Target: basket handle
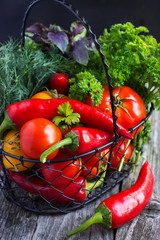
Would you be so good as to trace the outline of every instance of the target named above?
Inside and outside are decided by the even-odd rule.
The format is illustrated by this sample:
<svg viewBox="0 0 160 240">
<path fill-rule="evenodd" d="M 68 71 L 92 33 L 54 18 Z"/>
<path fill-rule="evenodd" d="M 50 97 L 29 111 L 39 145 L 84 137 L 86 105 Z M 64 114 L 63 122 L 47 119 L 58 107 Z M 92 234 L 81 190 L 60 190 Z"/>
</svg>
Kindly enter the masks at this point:
<svg viewBox="0 0 160 240">
<path fill-rule="evenodd" d="M 85 19 L 79 15 L 78 10 L 75 10 L 73 9 L 71 4 L 68 4 L 64 1 L 66 0 L 50 0 L 52 1 L 59 4 L 69 10 L 83 25 L 86 29 L 88 33 L 92 39 L 94 43 L 96 48 L 99 53 L 105 72 L 108 84 L 111 102 L 112 114 L 114 126 L 115 140 L 117 142 L 119 137 L 117 131 L 118 127 L 116 123 L 117 119 L 117 117 L 115 114 L 116 107 L 115 107 L 114 103 L 115 99 L 113 95 L 113 87 L 111 83 L 111 77 L 108 72 L 109 68 L 105 61 L 105 57 L 101 49 L 101 45 L 98 43 L 96 35 L 92 32 L 90 25 L 87 24 Z M 22 29 L 21 36 L 22 41 L 21 43 L 23 47 L 25 44 L 25 31 L 27 19 L 30 12 L 33 6 L 43 1 L 44 2 L 47 0 L 34 0 L 27 8 L 23 18 L 22 25 Z"/>
</svg>

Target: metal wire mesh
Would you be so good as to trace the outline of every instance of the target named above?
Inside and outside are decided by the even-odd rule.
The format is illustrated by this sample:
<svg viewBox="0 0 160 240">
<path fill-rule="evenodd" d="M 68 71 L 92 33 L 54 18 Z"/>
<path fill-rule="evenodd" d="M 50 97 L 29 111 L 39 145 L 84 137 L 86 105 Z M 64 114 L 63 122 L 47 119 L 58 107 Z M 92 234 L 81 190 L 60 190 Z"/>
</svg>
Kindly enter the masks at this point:
<svg viewBox="0 0 160 240">
<path fill-rule="evenodd" d="M 150 116 L 153 110 L 153 106 L 145 119 L 131 131 L 134 131 L 134 139 L 131 141 L 121 137 L 116 145 L 111 141 L 104 150 L 95 149 L 94 154 L 93 151 L 66 159 L 58 159 L 54 161 L 47 160 L 46 164 L 42 164 L 39 160 L 33 160 L 15 156 L 4 151 L 2 143 L 1 150 L 1 159 L 2 181 L 1 183 L 3 191 L 8 200 L 12 201 L 17 205 L 27 210 L 38 213 L 58 213 L 56 212 L 66 213 L 82 207 L 87 204 L 96 199 L 127 177 L 135 168 L 143 151 L 143 133 L 148 129 L 147 120 Z M 71 175 L 67 172 L 71 165 L 78 169 Z M 24 166 L 27 170 L 19 172 L 15 171 L 20 167 Z M 4 164 L 7 160 L 11 167 L 6 170 Z M 33 166 L 27 169 L 28 161 L 32 162 Z M 19 161 L 13 165 L 12 163 L 13 158 Z M 144 127 L 137 135 L 137 133 L 142 126 Z M 59 169 L 56 167 L 61 165 Z M 60 186 L 59 184 L 63 182 Z"/>
</svg>

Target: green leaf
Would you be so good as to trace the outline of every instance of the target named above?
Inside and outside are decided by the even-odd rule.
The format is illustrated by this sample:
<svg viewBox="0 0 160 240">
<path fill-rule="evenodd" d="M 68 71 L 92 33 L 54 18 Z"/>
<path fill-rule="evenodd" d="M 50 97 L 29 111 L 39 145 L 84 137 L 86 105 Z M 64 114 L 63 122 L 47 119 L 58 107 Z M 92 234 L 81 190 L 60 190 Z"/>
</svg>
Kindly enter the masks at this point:
<svg viewBox="0 0 160 240">
<path fill-rule="evenodd" d="M 80 115 L 77 113 L 73 113 L 73 108 L 72 110 L 70 103 L 68 102 L 63 103 L 65 104 L 61 104 L 58 108 L 58 112 L 56 112 L 62 116 L 58 116 L 54 117 L 52 121 L 60 128 L 65 125 L 69 125 L 69 126 L 73 125 L 77 123 L 79 123 Z"/>
<path fill-rule="evenodd" d="M 113 85 L 120 87 L 123 85 L 129 86 L 137 92 L 141 97 L 147 109 L 150 102 L 154 102 L 155 107 L 157 110 L 160 109 L 160 96 L 159 92 L 160 88 L 160 45 L 153 36 L 146 34 L 150 31 L 145 27 L 141 26 L 136 28 L 132 23 L 128 22 L 124 24 L 115 24 L 110 28 L 110 32 L 105 29 L 103 34 L 99 38 L 99 43 L 101 44 L 102 50 L 106 58 L 106 62 L 109 67 L 109 73 L 111 76 Z"/>
<path fill-rule="evenodd" d="M 48 80 L 52 73 L 61 72 L 67 73 L 73 69 L 73 62 L 72 60 L 61 55 L 58 50 L 54 48 L 52 52 L 43 52 L 39 49 L 35 43 L 27 38 L 25 41 L 25 47 L 20 46 L 20 42 L 12 39 L 10 39 L 3 44 L 0 44 L 0 106 L 0 121 L 3 117 L 3 113 L 5 109 L 9 104 L 23 100 L 29 98 L 41 88 Z"/>
<path fill-rule="evenodd" d="M 65 117 L 59 116 L 55 116 L 53 120 L 55 125 L 59 126 L 58 125 L 62 122 L 65 121 Z"/>
<path fill-rule="evenodd" d="M 74 113 L 66 117 L 65 122 L 67 125 L 75 124 L 79 122 L 80 115 L 78 113 Z"/>
<path fill-rule="evenodd" d="M 58 108 L 58 114 L 64 115 L 66 117 L 73 113 L 73 108 L 72 110 L 71 106 L 69 102 L 65 102 L 67 103 L 61 104 Z"/>
<path fill-rule="evenodd" d="M 87 71 L 83 71 L 85 72 L 80 72 L 77 74 L 76 74 L 75 78 L 73 78 L 69 79 L 70 83 L 69 97 L 75 99 L 79 100 L 83 102 L 85 101 L 89 94 L 90 94 L 94 104 L 96 105 L 100 103 L 101 101 L 103 91 L 102 84 L 98 81 L 94 75 Z"/>
</svg>

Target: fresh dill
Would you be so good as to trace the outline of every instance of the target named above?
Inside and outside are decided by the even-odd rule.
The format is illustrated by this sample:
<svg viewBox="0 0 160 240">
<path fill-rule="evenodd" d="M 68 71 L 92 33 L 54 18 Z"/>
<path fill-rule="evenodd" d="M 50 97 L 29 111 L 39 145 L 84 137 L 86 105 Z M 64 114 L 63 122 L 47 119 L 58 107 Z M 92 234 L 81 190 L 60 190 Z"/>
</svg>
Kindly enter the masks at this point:
<svg viewBox="0 0 160 240">
<path fill-rule="evenodd" d="M 73 61 L 70 59 L 63 56 L 58 52 L 56 48 L 51 52 L 43 52 L 39 49 L 31 45 L 23 47 L 19 44 L 19 42 L 10 38 L 8 41 L 0 46 L 0 96 L 1 94 L 0 102 L 0 113 L 1 119 L 6 106 L 14 102 L 15 102 L 30 98 L 33 94 L 39 90 L 42 86 L 46 84 L 49 79 L 50 75 L 59 71 L 68 73 L 73 66 Z"/>
</svg>

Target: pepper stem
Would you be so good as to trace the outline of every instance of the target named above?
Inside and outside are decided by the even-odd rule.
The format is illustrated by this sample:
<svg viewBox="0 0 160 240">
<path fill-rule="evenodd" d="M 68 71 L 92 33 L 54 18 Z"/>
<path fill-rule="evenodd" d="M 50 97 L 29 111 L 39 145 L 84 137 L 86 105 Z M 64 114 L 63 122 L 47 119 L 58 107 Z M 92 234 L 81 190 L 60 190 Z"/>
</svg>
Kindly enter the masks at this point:
<svg viewBox="0 0 160 240">
<path fill-rule="evenodd" d="M 53 145 L 41 154 L 40 159 L 41 162 L 44 163 L 46 162 L 47 156 L 49 156 L 51 153 L 64 146 L 72 144 L 72 139 L 70 138 L 66 138 L 62 140 Z"/>
<path fill-rule="evenodd" d="M 69 237 L 76 234 L 81 232 L 86 229 L 93 224 L 95 224 L 97 223 L 105 227 L 106 228 L 111 228 L 112 226 L 112 211 L 110 211 L 103 201 L 96 209 L 95 211 L 96 211 L 94 215 L 78 227 L 71 231 L 68 231 L 66 235 Z"/>
<path fill-rule="evenodd" d="M 86 221 L 78 227 L 71 231 L 69 231 L 66 233 L 67 237 L 69 237 L 76 234 L 81 232 L 83 231 L 93 224 L 98 223 L 103 223 L 103 218 L 101 213 L 100 212 L 96 212 L 93 216 Z"/>
<path fill-rule="evenodd" d="M 48 155 L 49 155 L 56 150 L 64 146 L 67 146 L 65 147 L 69 149 L 68 150 L 72 152 L 77 149 L 77 148 L 79 145 L 79 139 L 78 135 L 71 130 L 71 131 L 64 136 L 65 138 L 62 140 L 53 145 L 41 154 L 40 159 L 41 162 L 44 163 L 46 162 L 46 159 Z"/>
<path fill-rule="evenodd" d="M 15 129 L 15 125 L 11 120 L 8 115 L 7 112 L 5 112 L 4 119 L 1 124 L 0 127 L 0 139 L 4 138 L 3 137 L 4 132 L 9 129 Z"/>
</svg>

